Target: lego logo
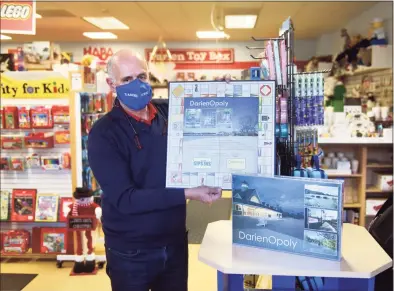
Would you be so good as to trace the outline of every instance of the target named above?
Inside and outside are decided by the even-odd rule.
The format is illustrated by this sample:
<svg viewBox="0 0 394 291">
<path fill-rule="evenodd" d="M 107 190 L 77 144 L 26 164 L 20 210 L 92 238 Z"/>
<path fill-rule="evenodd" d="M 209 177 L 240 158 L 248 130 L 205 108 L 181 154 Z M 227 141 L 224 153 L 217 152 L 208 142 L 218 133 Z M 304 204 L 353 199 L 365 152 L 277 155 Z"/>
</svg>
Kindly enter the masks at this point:
<svg viewBox="0 0 394 291">
<path fill-rule="evenodd" d="M 14 20 L 26 20 L 31 17 L 32 11 L 32 7 L 29 5 L 22 5 L 24 4 L 18 5 L 14 5 L 10 4 L 10 5 L 2 3 L 1 8 L 1 19 Z"/>
</svg>

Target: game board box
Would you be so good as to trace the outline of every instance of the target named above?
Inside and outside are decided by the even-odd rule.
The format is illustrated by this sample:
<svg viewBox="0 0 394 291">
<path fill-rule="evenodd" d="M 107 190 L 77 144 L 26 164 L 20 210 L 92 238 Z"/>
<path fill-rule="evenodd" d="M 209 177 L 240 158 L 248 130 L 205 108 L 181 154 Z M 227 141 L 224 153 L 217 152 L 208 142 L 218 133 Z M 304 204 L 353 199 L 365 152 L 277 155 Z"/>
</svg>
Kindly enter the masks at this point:
<svg viewBox="0 0 394 291">
<path fill-rule="evenodd" d="M 254 175 L 238 175 L 232 174 L 232 209 L 233 243 L 241 245 L 326 259 L 340 261 L 341 255 L 342 216 L 343 198 L 343 181 L 337 180 L 302 179 L 290 177 L 265 177 Z"/>
</svg>

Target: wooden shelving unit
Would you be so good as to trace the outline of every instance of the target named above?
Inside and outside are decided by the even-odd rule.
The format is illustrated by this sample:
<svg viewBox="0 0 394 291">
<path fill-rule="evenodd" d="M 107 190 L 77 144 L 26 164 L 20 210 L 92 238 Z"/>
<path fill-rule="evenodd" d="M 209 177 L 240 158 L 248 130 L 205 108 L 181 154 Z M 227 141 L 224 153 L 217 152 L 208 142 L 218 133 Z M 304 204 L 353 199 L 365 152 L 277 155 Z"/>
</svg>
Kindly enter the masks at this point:
<svg viewBox="0 0 394 291">
<path fill-rule="evenodd" d="M 359 224 L 366 227 L 366 202 L 367 198 L 386 198 L 390 195 L 393 195 L 392 191 L 382 191 L 375 187 L 368 185 L 368 179 L 371 171 L 384 170 L 392 169 L 393 167 L 390 157 L 392 156 L 393 150 L 393 144 L 386 141 L 382 141 L 375 139 L 370 139 L 371 143 L 366 142 L 368 139 L 364 138 L 361 142 L 356 139 L 346 141 L 349 143 L 344 143 L 344 141 L 336 141 L 333 139 L 319 139 L 319 145 L 323 148 L 325 153 L 332 152 L 352 153 L 355 159 L 359 160 L 359 173 L 347 175 L 335 174 L 330 174 L 327 176 L 331 179 L 352 179 L 354 184 L 356 187 L 358 201 L 354 203 L 344 203 L 344 209 L 353 209 L 359 211 Z M 372 152 L 379 152 L 382 151 L 380 158 L 383 160 L 379 162 L 372 160 L 370 156 Z M 383 151 L 391 153 L 391 154 L 383 154 Z"/>
</svg>

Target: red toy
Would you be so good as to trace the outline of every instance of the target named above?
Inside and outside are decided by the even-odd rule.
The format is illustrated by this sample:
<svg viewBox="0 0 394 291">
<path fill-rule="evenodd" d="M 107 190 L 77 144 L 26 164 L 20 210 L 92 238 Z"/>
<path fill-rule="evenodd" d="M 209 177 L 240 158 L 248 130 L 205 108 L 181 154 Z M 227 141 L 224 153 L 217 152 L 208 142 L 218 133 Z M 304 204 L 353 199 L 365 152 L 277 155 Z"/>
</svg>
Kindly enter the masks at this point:
<svg viewBox="0 0 394 291">
<path fill-rule="evenodd" d="M 80 230 L 75 230 L 79 228 L 72 228 L 76 237 L 76 258 L 73 270 L 73 273 L 77 274 L 86 273 L 93 273 L 95 270 L 95 259 L 92 233 L 95 229 L 97 223 L 93 223 L 91 230 L 81 226 Z M 83 218 L 89 218 L 96 222 L 101 219 L 102 210 L 100 206 L 93 202 L 93 193 L 90 189 L 84 188 L 77 188 L 73 195 L 75 200 L 73 204 L 71 205 L 68 219 Z M 87 247 L 86 259 L 84 263 L 83 244 L 83 234 L 86 237 Z"/>
</svg>

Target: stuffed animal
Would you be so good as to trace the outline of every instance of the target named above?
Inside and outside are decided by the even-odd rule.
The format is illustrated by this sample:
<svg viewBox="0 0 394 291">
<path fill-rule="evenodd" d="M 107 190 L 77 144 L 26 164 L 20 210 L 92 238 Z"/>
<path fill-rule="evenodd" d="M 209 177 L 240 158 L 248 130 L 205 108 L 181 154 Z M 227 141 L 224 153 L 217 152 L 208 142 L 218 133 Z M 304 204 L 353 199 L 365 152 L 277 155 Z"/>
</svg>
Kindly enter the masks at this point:
<svg viewBox="0 0 394 291">
<path fill-rule="evenodd" d="M 74 274 L 86 273 L 90 273 L 94 272 L 95 268 L 95 259 L 93 239 L 93 230 L 87 230 L 83 231 L 75 230 L 74 231 L 76 238 L 76 257 L 73 269 Z M 68 215 L 73 217 L 84 216 L 89 216 L 94 219 L 101 220 L 102 211 L 101 207 L 93 201 L 93 193 L 90 189 L 86 188 L 77 188 L 73 194 L 74 202 L 70 206 L 70 211 Z M 84 256 L 83 245 L 83 235 L 86 239 L 86 244 L 87 250 L 86 257 Z"/>
</svg>

